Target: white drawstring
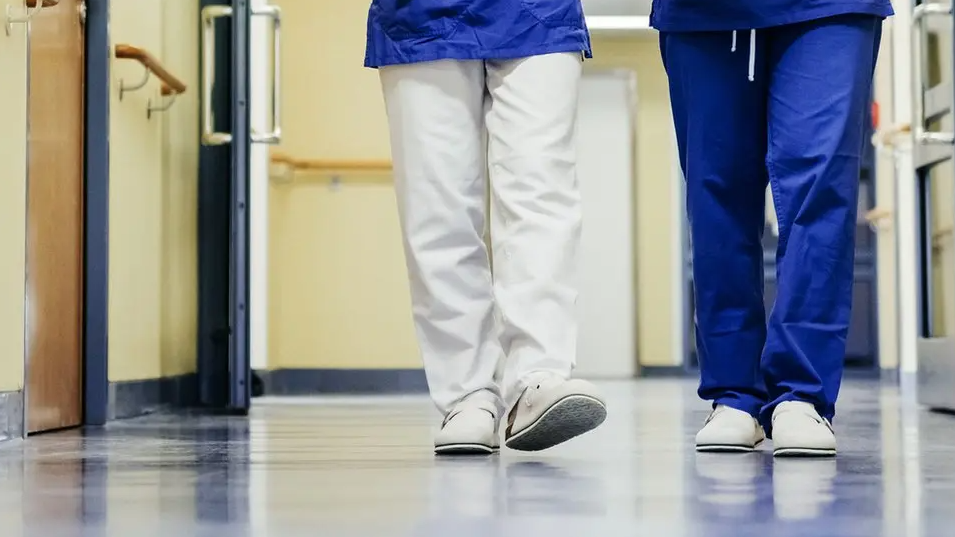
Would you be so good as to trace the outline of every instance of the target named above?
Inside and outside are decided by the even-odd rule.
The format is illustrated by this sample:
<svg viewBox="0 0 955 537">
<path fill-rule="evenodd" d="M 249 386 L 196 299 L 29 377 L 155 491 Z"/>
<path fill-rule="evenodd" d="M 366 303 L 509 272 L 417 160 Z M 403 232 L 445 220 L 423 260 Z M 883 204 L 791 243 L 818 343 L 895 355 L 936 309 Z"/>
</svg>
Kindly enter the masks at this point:
<svg viewBox="0 0 955 537">
<path fill-rule="evenodd" d="M 756 30 L 751 28 L 750 35 L 750 48 L 749 55 L 748 78 L 750 82 L 754 81 L 755 77 L 755 64 L 756 42 Z"/>
<path fill-rule="evenodd" d="M 748 80 L 752 82 L 755 80 L 755 65 L 756 43 L 756 30 L 751 28 L 750 33 L 749 62 L 748 60 Z M 733 30 L 732 33 L 732 37 L 731 52 L 735 52 L 737 48 L 737 31 Z"/>
</svg>

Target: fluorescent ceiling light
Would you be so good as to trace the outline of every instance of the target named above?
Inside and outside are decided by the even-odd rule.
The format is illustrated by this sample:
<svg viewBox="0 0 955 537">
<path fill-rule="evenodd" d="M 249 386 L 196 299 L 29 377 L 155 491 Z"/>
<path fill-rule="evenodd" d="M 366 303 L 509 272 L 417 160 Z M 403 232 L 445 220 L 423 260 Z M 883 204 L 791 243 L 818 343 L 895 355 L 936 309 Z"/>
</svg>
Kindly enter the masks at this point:
<svg viewBox="0 0 955 537">
<path fill-rule="evenodd" d="M 651 30 L 648 16 L 587 16 L 586 21 L 588 28 L 593 31 L 644 31 Z"/>
</svg>

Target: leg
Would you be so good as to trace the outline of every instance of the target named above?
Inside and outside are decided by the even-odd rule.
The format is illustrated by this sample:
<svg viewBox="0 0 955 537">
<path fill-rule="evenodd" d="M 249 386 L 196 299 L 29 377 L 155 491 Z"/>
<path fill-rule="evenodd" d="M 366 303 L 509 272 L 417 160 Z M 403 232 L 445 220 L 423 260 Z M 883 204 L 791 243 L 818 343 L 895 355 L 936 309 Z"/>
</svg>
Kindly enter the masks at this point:
<svg viewBox="0 0 955 537">
<path fill-rule="evenodd" d="M 487 62 L 487 81 L 490 100 L 487 112 L 488 158 L 492 194 L 491 231 L 494 265 L 494 287 L 503 327 L 502 343 L 507 359 L 504 372 L 504 392 L 508 407 L 532 409 L 510 415 L 507 446 L 517 449 L 543 449 L 597 426 L 606 414 L 602 403 L 582 381 L 567 382 L 575 363 L 577 343 L 576 292 L 576 265 L 581 226 L 581 204 L 576 175 L 576 113 L 581 64 L 580 54 L 545 55 L 511 61 Z M 572 425 L 560 420 L 562 413 L 549 405 L 563 401 L 572 406 L 580 422 Z M 537 423 L 539 434 L 530 430 L 546 410 L 553 423 Z M 527 404 L 516 405 L 523 393 Z M 534 396 L 527 396 L 524 390 L 534 390 Z M 524 442 L 515 439 L 524 432 Z"/>
<path fill-rule="evenodd" d="M 582 210 L 576 174 L 576 151 L 575 138 L 577 90 L 581 69 L 579 55 L 559 54 L 488 64 L 488 84 L 491 100 L 487 115 L 488 132 L 488 159 L 491 181 L 491 234 L 494 262 L 495 294 L 503 323 L 502 343 L 507 359 L 504 372 L 504 392 L 507 405 L 513 404 L 523 389 L 522 378 L 538 371 L 569 378 L 575 364 L 577 339 L 576 299 L 576 262 L 581 226 Z"/>
<path fill-rule="evenodd" d="M 690 223 L 696 303 L 696 337 L 701 370 L 700 397 L 754 416 L 767 399 L 759 370 L 759 359 L 765 338 L 765 315 L 762 295 L 763 275 L 761 239 L 765 222 L 765 106 L 766 96 L 765 55 L 757 49 L 754 81 L 747 80 L 749 49 L 743 38 L 734 52 L 731 32 L 706 33 L 669 33 L 661 35 L 661 47 L 668 76 L 680 158 L 687 186 L 687 209 Z"/>
<path fill-rule="evenodd" d="M 832 419 L 841 381 L 852 296 L 854 245 L 858 198 L 858 186 L 865 120 L 881 28 L 881 19 L 867 16 L 843 16 L 773 29 L 769 48 L 771 71 L 767 165 L 779 217 L 778 294 L 770 318 L 762 365 L 771 401 L 763 408 L 761 420 L 768 428 L 787 402 L 801 412 L 791 413 L 786 422 L 792 424 L 792 416 L 809 416 L 802 422 L 815 431 L 827 454 L 836 452 L 831 429 L 818 418 Z M 794 438 L 791 433 L 800 427 L 788 427 L 784 439 L 782 422 L 777 419 L 776 453 L 793 443 L 813 444 L 811 431 Z"/>
<path fill-rule="evenodd" d="M 442 61 L 389 67 L 379 70 L 390 126 L 395 182 L 411 289 L 414 319 L 432 399 L 448 420 L 465 399 L 485 409 L 495 417 L 501 414 L 499 391 L 493 376 L 502 352 L 497 339 L 488 253 L 483 238 L 485 218 L 486 178 L 484 139 L 484 111 L 485 75 L 483 62 Z"/>
</svg>

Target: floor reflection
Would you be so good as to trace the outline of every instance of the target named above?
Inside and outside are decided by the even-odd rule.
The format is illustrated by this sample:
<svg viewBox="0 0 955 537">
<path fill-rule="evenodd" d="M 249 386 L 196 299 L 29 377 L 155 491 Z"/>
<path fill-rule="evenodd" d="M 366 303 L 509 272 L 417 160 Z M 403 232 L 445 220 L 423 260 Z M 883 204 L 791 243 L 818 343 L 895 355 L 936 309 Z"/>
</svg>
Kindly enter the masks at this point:
<svg viewBox="0 0 955 537">
<path fill-rule="evenodd" d="M 955 417 L 927 413 L 916 406 L 910 390 L 864 381 L 847 382 L 837 424 L 841 453 L 837 460 L 774 460 L 769 450 L 743 455 L 699 454 L 692 449 L 693 435 L 708 411 L 695 397 L 690 381 L 650 381 L 605 384 L 612 414 L 600 431 L 543 454 L 505 452 L 492 458 L 436 459 L 430 454 L 430 436 L 436 421 L 429 402 L 421 397 L 261 400 L 249 418 L 162 415 L 116 423 L 105 429 L 47 435 L 0 447 L 0 534 L 7 536 L 291 536 L 295 535 L 465 537 L 556 535 L 631 536 L 641 534 L 718 537 L 758 535 L 894 537 L 948 535 L 955 519 Z"/>
<path fill-rule="evenodd" d="M 709 453 L 699 453 L 694 457 L 695 481 L 690 487 L 695 487 L 695 496 L 700 505 L 700 512 L 703 517 L 716 520 L 741 521 L 751 520 L 760 516 L 756 508 L 760 506 L 759 498 L 767 493 L 765 489 L 769 483 L 766 457 L 761 453 L 740 454 L 734 457 L 727 457 L 723 454 Z"/>
<path fill-rule="evenodd" d="M 823 517 L 832 512 L 831 508 L 836 500 L 836 496 L 834 488 L 837 475 L 837 461 L 831 459 L 783 460 L 774 460 L 772 475 L 773 502 L 776 518 L 785 521 L 809 521 Z"/>
</svg>

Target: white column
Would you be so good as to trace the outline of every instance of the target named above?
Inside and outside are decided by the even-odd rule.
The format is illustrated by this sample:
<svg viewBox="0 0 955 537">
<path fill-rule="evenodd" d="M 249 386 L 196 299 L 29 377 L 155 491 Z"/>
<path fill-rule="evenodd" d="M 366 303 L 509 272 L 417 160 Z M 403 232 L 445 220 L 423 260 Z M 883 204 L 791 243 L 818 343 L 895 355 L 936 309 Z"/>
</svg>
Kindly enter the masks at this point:
<svg viewBox="0 0 955 537">
<path fill-rule="evenodd" d="M 914 372 L 917 368 L 918 266 L 917 195 L 913 160 L 910 151 L 899 152 L 896 162 L 896 209 L 895 222 L 898 263 L 899 297 L 898 310 L 899 364 L 901 372 Z M 897 0 L 893 3 L 897 14 L 892 21 L 891 41 L 885 44 L 890 47 L 893 66 L 893 124 L 908 124 L 915 120 L 912 116 L 911 24 L 913 4 L 912 0 Z"/>
<path fill-rule="evenodd" d="M 266 369 L 268 365 L 268 217 L 269 195 L 269 145 L 252 143 L 250 158 L 250 331 L 251 369 Z M 251 26 L 250 64 L 251 100 L 250 120 L 252 129 L 263 133 L 271 128 L 270 101 L 274 96 L 270 95 L 271 59 L 271 37 L 269 33 L 269 20 L 264 17 L 252 17 Z M 252 0 L 251 4 L 253 8 L 269 4 L 267 0 Z"/>
<path fill-rule="evenodd" d="M 268 368 L 268 218 L 269 196 L 269 145 L 252 143 L 250 157 L 250 359 L 252 370 Z M 271 50 L 270 21 L 265 17 L 252 17 L 250 32 L 250 122 L 252 130 L 264 132 L 270 129 L 270 99 L 275 98 L 270 92 L 271 62 Z M 253 465 L 249 477 L 249 521 L 255 535 L 267 535 L 269 531 L 268 508 L 269 486 L 267 473 Z M 260 417 L 253 415 L 249 421 L 252 462 L 260 462 L 260 454 L 268 452 L 268 434 L 266 421 Z M 269 0 L 251 0 L 252 9 L 269 4 Z"/>
</svg>

